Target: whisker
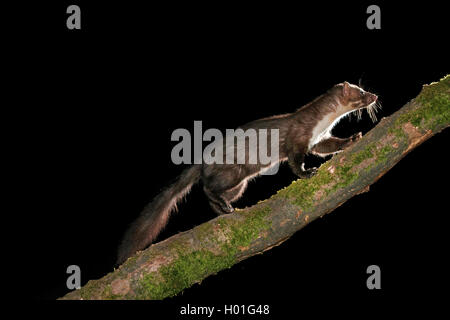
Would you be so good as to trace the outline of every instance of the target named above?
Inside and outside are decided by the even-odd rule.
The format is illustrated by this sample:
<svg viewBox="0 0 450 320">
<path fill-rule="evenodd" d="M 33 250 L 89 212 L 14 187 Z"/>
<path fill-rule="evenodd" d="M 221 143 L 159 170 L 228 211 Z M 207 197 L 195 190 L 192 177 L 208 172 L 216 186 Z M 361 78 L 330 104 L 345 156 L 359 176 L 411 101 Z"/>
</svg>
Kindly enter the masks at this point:
<svg viewBox="0 0 450 320">
<path fill-rule="evenodd" d="M 373 103 L 366 108 L 366 109 L 368 113 L 370 118 L 371 118 L 372 122 L 376 122 L 377 120 L 376 112 L 377 110 L 375 104 L 376 103 Z"/>
<path fill-rule="evenodd" d="M 377 109 L 382 110 L 382 106 L 380 101 L 378 100 L 377 99 L 376 104 Z"/>
</svg>

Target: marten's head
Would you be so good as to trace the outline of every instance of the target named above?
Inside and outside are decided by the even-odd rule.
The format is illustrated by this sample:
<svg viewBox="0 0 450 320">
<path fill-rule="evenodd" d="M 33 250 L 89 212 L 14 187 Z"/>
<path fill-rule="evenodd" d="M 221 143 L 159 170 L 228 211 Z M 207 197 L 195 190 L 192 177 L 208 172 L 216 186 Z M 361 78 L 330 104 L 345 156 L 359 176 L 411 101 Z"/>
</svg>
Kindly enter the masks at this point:
<svg viewBox="0 0 450 320">
<path fill-rule="evenodd" d="M 375 113 L 380 105 L 376 103 L 378 98 L 375 94 L 368 92 L 357 86 L 344 81 L 343 83 L 337 84 L 333 89 L 339 98 L 339 105 L 337 111 L 341 114 L 346 114 L 352 112 L 354 112 L 360 119 L 362 114 L 362 110 L 366 109 L 370 117 L 375 123 L 376 117 Z"/>
</svg>

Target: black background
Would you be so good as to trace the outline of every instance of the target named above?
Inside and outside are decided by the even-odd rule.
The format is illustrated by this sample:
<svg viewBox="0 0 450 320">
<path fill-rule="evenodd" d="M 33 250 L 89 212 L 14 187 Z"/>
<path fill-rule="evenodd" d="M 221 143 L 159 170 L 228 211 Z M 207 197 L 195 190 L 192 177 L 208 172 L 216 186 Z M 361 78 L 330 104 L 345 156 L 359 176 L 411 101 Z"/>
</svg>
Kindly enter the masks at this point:
<svg viewBox="0 0 450 320">
<path fill-rule="evenodd" d="M 382 12 L 382 30 L 367 30 L 366 25 L 368 2 L 278 4 L 194 3 L 155 5 L 121 2 L 55 1 L 23 7 L 13 27 L 24 31 L 24 37 L 15 37 L 18 72 L 11 82 L 16 85 L 16 116 L 20 123 L 15 132 L 23 134 L 22 150 L 27 154 L 20 162 L 27 176 L 21 187 L 24 195 L 17 209 L 26 211 L 26 244 L 21 249 L 31 253 L 34 283 L 31 298 L 50 309 L 68 305 L 45 302 L 66 294 L 66 267 L 74 263 L 82 269 L 82 284 L 112 271 L 118 244 L 126 227 L 152 197 L 184 168 L 171 163 L 171 133 L 178 128 L 193 130 L 193 120 L 203 120 L 203 128 L 233 128 L 257 118 L 293 111 L 340 81 L 361 82 L 364 88 L 379 95 L 383 108 L 379 117 L 390 115 L 419 93 L 421 85 L 439 80 L 449 71 L 445 49 L 445 9 L 432 2 L 417 4 L 397 2 L 397 6 L 377 0 Z M 426 297 L 438 298 L 448 269 L 447 188 L 448 174 L 446 152 L 448 132 L 443 132 L 425 143 L 407 156 L 364 194 L 355 197 L 328 215 L 309 225 L 280 246 L 208 278 L 177 296 L 160 303 L 134 304 L 153 316 L 159 311 L 172 318 L 183 304 L 217 305 L 228 303 L 271 304 L 274 317 L 310 310 L 319 313 L 341 309 L 349 312 L 362 306 L 361 316 L 391 307 L 400 313 L 426 307 Z M 214 217 L 200 188 L 196 186 L 159 239 L 187 230 Z M 268 197 L 295 179 L 288 167 L 283 165 L 278 175 L 262 177 L 252 182 L 237 207 L 248 206 Z M 345 119 L 333 131 L 343 137 L 359 131 L 366 133 L 374 126 L 366 114 L 361 122 Z M 69 4 L 81 5 L 82 30 L 67 30 L 65 10 Z M 372 264 L 380 265 L 382 290 L 369 291 L 366 287 L 366 267 Z M 309 164 L 313 166 L 318 159 L 311 158 Z"/>
</svg>

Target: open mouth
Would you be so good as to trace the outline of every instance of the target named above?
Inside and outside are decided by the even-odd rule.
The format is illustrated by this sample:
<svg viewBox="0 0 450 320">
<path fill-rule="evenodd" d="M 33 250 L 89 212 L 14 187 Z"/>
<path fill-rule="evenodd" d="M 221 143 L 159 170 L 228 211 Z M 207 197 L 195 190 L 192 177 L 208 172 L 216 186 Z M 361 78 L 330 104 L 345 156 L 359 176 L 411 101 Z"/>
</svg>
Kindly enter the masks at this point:
<svg viewBox="0 0 450 320">
<path fill-rule="evenodd" d="M 378 120 L 377 119 L 376 113 L 381 109 L 381 105 L 377 99 L 376 101 L 374 101 L 368 105 L 364 107 L 358 109 L 352 112 L 355 116 L 356 115 L 358 121 L 361 120 L 363 111 L 365 109 L 367 112 L 373 123 L 374 123 Z"/>
</svg>

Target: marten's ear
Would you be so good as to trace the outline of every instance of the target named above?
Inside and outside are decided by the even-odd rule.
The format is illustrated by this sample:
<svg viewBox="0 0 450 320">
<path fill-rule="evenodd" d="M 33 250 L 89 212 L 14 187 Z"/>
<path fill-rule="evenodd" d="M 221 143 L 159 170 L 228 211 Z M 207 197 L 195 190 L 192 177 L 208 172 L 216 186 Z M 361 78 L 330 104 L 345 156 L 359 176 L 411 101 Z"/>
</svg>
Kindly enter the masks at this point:
<svg viewBox="0 0 450 320">
<path fill-rule="evenodd" d="M 348 82 L 346 81 L 344 81 L 343 84 L 343 95 L 345 96 L 349 94 L 349 91 L 350 87 Z"/>
</svg>

